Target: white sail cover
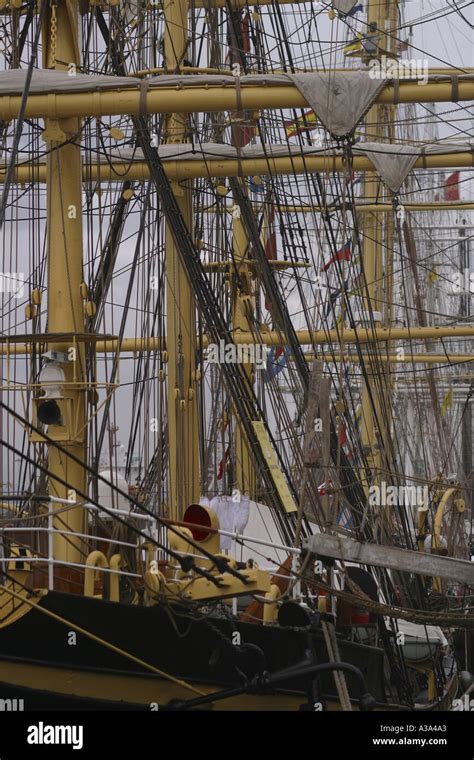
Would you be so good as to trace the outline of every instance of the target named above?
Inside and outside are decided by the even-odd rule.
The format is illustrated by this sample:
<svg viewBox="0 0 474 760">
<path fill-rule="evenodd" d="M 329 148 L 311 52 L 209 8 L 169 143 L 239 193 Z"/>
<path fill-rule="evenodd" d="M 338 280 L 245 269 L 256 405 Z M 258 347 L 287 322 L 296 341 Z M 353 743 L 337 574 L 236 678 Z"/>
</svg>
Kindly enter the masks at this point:
<svg viewBox="0 0 474 760">
<path fill-rule="evenodd" d="M 364 155 L 370 160 L 380 177 L 392 192 L 398 192 L 403 183 L 418 159 L 423 156 L 465 152 L 472 152 L 474 143 L 467 141 L 463 144 L 446 142 L 432 143 L 415 146 L 384 143 L 358 143 L 353 148 L 354 155 Z"/>
<path fill-rule="evenodd" d="M 356 3 L 356 0 L 333 0 L 332 4 L 334 8 L 344 14 L 349 13 Z"/>
<path fill-rule="evenodd" d="M 375 99 L 378 93 L 390 80 L 370 78 L 369 69 L 358 71 L 342 71 L 330 73 L 270 74 L 258 74 L 246 75 L 239 78 L 240 86 L 287 86 L 294 83 L 324 124 L 334 121 L 331 132 L 339 136 L 351 131 L 351 122 L 358 123 Z M 34 94 L 99 91 L 111 89 L 139 89 L 144 81 L 147 88 L 181 88 L 209 86 L 236 88 L 236 78 L 228 74 L 195 74 L 191 75 L 165 74 L 142 80 L 136 77 L 79 74 L 70 75 L 66 72 L 52 70 L 34 69 L 29 91 Z M 10 69 L 0 72 L 0 95 L 14 95 L 22 93 L 26 83 L 27 69 Z M 453 80 L 450 75 L 429 75 L 432 82 Z M 473 81 L 474 74 L 458 74 L 457 81 Z M 337 111 L 330 121 L 328 114 L 333 110 Z"/>
<path fill-rule="evenodd" d="M 249 514 L 249 498 L 241 494 L 238 500 L 231 496 L 220 495 L 213 498 L 210 502 L 210 508 L 214 510 L 219 520 L 219 525 L 220 529 L 225 531 L 242 533 L 247 525 Z M 233 540 L 231 536 L 220 535 L 220 545 L 221 551 L 230 551 Z"/>
<path fill-rule="evenodd" d="M 291 145 L 286 144 L 272 145 L 249 145 L 239 151 L 233 146 L 221 143 L 172 143 L 158 146 L 158 154 L 163 161 L 184 160 L 188 161 L 245 159 L 250 160 L 266 159 L 269 155 L 273 157 L 322 156 L 336 158 L 342 155 L 342 149 L 332 146 L 326 147 Z M 424 144 L 420 146 L 407 146 L 382 143 L 358 143 L 353 146 L 353 155 L 363 155 L 369 158 L 382 178 L 393 191 L 397 191 L 418 158 L 431 155 L 440 155 L 452 153 L 474 153 L 474 142 L 467 141 L 463 143 L 453 143 L 445 142 Z M 122 163 L 127 165 L 145 160 L 141 148 L 114 148 L 107 151 L 92 155 L 86 152 L 89 161 L 103 163 Z M 24 164 L 32 160 L 37 164 L 45 164 L 46 156 L 23 156 L 20 163 Z M 6 161 L 0 157 L 0 167 L 5 166 Z"/>
<path fill-rule="evenodd" d="M 164 144 L 158 147 L 160 158 L 165 161 L 179 158 L 180 160 L 227 159 L 264 159 L 270 155 L 274 157 L 318 156 L 337 157 L 342 155 L 342 149 L 335 147 L 324 147 L 281 144 L 250 145 L 238 151 L 234 146 L 222 143 L 206 143 L 197 144 L 183 143 Z M 375 169 L 379 170 L 379 166 L 375 164 L 375 156 L 379 162 L 382 179 L 385 179 L 382 172 L 389 177 L 389 163 L 397 161 L 405 152 L 411 163 L 411 167 L 421 155 L 446 154 L 473 151 L 474 143 L 467 141 L 463 143 L 431 143 L 420 146 L 405 146 L 400 144 L 374 143 L 358 143 L 353 148 L 354 155 L 364 155 L 373 161 Z M 123 161 L 127 163 L 145 160 L 141 149 L 122 148 L 109 150 L 106 158 L 99 154 L 99 160 Z M 387 162 L 382 160 L 388 157 Z"/>
<path fill-rule="evenodd" d="M 77 73 L 73 76 L 65 72 L 52 70 L 34 69 L 29 90 L 30 94 L 41 94 L 67 92 L 78 92 L 99 91 L 111 89 L 134 89 L 139 90 L 144 80 L 148 88 L 167 87 L 177 88 L 199 86 L 214 86 L 236 88 L 235 76 L 226 75 L 214 75 L 202 74 L 194 75 L 166 74 L 142 80 L 134 77 L 125 77 L 102 75 L 90 75 Z M 22 94 L 26 83 L 27 69 L 11 69 L 0 73 L 0 95 L 9 95 Z M 276 75 L 267 75 L 259 74 L 240 77 L 240 85 L 258 86 L 260 85 L 275 86 L 287 85 L 291 83 L 286 74 Z"/>
<path fill-rule="evenodd" d="M 127 77 L 76 74 L 72 77 L 66 72 L 51 70 L 33 70 L 29 91 L 30 94 L 44 94 L 62 92 L 82 92 L 120 88 L 138 87 L 137 80 Z M 0 95 L 9 95 L 22 94 L 25 87 L 27 73 L 26 69 L 14 69 L 0 72 Z"/>
<path fill-rule="evenodd" d="M 410 172 L 420 155 L 420 148 L 416 146 L 397 144 L 365 143 L 357 147 L 357 152 L 361 151 L 366 155 L 374 166 L 378 174 L 383 181 L 392 192 L 398 192 L 401 186 Z"/>
<path fill-rule="evenodd" d="M 219 159 L 264 159 L 271 156 L 276 158 L 301 155 L 310 156 L 324 155 L 331 156 L 335 154 L 334 149 L 312 146 L 288 145 L 287 144 L 275 145 L 269 144 L 264 146 L 258 145 L 249 145 L 239 151 L 232 145 L 217 143 L 202 143 L 198 144 L 182 143 L 171 143 L 158 146 L 159 157 L 164 161 L 176 159 L 193 161 Z M 106 160 L 130 162 L 144 160 L 143 152 L 139 149 L 123 148 L 125 149 L 114 149 L 108 152 Z M 341 155 L 340 149 L 337 153 L 337 155 Z"/>
<path fill-rule="evenodd" d="M 323 124 L 330 133 L 338 137 L 342 137 L 351 133 L 374 102 L 378 94 L 388 82 L 384 79 L 376 79 L 371 77 L 368 71 L 339 71 L 328 73 L 297 73 L 288 75 Z"/>
</svg>

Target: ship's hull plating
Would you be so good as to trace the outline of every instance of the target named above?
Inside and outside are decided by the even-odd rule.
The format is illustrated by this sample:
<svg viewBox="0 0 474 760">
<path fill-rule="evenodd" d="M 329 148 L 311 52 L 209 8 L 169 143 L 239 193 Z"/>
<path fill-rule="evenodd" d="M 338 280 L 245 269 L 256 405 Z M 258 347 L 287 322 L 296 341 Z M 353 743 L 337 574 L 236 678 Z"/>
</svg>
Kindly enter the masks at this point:
<svg viewBox="0 0 474 760">
<path fill-rule="evenodd" d="M 252 648 L 245 650 L 245 644 L 255 645 L 264 653 L 266 670 L 271 672 L 297 664 L 305 658 L 308 648 L 312 648 L 318 663 L 328 661 L 322 632 L 244 623 L 217 617 L 195 618 L 182 608 L 158 605 L 151 607 L 127 605 L 50 591 L 42 597 L 35 597 L 39 608 L 24 603 L 0 625 L 0 699 L 23 699 L 25 709 L 121 709 L 162 710 L 173 700 L 183 700 L 237 686 L 241 683 L 236 667 L 251 677 L 258 669 L 258 656 Z M 284 683 L 284 687 L 266 694 L 243 694 L 205 705 L 203 709 L 242 710 L 297 710 L 302 706 L 317 709 L 308 693 L 309 682 L 300 679 Z M 341 659 L 356 666 L 363 672 L 369 690 L 378 702 L 378 709 L 398 709 L 386 701 L 383 683 L 383 651 L 376 648 L 340 641 Z M 319 683 L 322 709 L 339 709 L 332 674 L 324 674 Z M 358 688 L 351 675 L 347 682 L 354 709 L 358 708 Z M 89 636 L 77 629 L 88 630 Z"/>
</svg>

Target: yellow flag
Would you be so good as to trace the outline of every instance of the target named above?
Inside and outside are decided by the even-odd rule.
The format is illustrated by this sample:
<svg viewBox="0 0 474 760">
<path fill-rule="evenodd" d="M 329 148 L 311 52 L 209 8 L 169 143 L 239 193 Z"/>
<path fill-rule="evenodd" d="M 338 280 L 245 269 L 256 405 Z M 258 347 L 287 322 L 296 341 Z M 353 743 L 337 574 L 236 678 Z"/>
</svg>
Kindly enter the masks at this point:
<svg viewBox="0 0 474 760">
<path fill-rule="evenodd" d="M 352 55 L 355 53 L 359 52 L 363 49 L 361 41 L 364 35 L 360 34 L 357 34 L 357 38 L 348 44 L 344 46 L 343 53 L 344 51 L 344 55 Z"/>
<path fill-rule="evenodd" d="M 446 394 L 443 400 L 441 407 L 441 416 L 444 417 L 448 409 L 452 406 L 453 398 L 453 391 L 451 388 Z"/>
<path fill-rule="evenodd" d="M 301 132 L 308 131 L 315 129 L 317 125 L 317 117 L 313 110 L 306 111 L 303 116 L 291 121 L 285 121 L 284 126 L 287 137 L 291 137 Z"/>
</svg>

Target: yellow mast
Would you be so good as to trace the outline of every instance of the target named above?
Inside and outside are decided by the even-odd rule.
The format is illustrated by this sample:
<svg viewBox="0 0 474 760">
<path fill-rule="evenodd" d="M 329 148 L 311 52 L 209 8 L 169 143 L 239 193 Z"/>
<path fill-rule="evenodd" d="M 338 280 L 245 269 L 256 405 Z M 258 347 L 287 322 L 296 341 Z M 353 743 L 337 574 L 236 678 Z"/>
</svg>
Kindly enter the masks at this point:
<svg viewBox="0 0 474 760">
<path fill-rule="evenodd" d="M 72 139 L 79 134 L 80 122 L 78 118 L 65 119 L 46 119 L 43 137 L 49 148 L 46 173 L 47 195 L 47 232 L 48 266 L 47 275 L 48 329 L 49 333 L 84 333 L 83 297 L 81 293 L 82 271 L 82 180 L 81 147 Z M 66 440 L 60 426 L 50 425 L 47 433 L 82 461 L 86 460 L 86 398 L 84 386 L 85 374 L 85 357 L 84 346 L 71 346 L 71 341 L 49 344 L 48 349 L 68 354 L 70 361 L 61 364 L 67 384 L 64 391 L 65 403 L 61 404 L 66 430 Z M 73 74 L 81 62 L 77 35 L 79 26 L 78 5 L 77 0 L 55 0 L 47 13 L 43 31 L 43 67 L 68 72 Z M 86 472 L 84 467 L 61 454 L 58 448 L 50 444 L 48 451 L 48 467 L 53 476 L 49 478 L 48 488 L 51 496 L 78 501 L 77 491 L 86 492 Z M 80 562 L 82 540 L 54 534 L 54 556 L 57 561 Z M 80 507 L 62 513 L 54 522 L 55 528 L 67 531 L 84 532 L 84 510 Z M 69 489 L 54 480 L 54 474 L 68 483 Z M 63 575 L 71 575 L 70 571 L 63 570 Z"/>
<path fill-rule="evenodd" d="M 382 289 L 385 280 L 382 276 L 383 261 L 384 215 L 380 214 L 366 213 L 362 215 L 363 223 L 363 264 L 367 286 L 364 290 L 364 315 L 366 320 L 374 319 L 376 327 L 382 322 L 383 294 Z M 377 478 L 382 466 L 382 449 L 385 430 L 379 429 L 385 416 L 380 403 L 380 395 L 370 379 L 363 382 L 362 396 L 361 435 L 363 448 L 371 474 L 369 478 L 373 481 Z M 384 128 L 388 122 L 385 105 L 377 104 L 370 108 L 366 121 L 366 140 L 372 142 L 382 142 L 386 135 Z M 367 14 L 368 31 L 374 30 L 376 34 L 383 34 L 388 16 L 388 3 L 384 0 L 368 3 Z M 375 171 L 365 173 L 364 184 L 364 197 L 371 200 L 377 198 L 379 182 Z M 386 49 L 387 37 L 384 35 L 376 41 L 380 47 Z M 368 487 L 369 483 L 364 482 L 364 486 Z M 380 315 L 380 321 L 376 315 Z"/>
<path fill-rule="evenodd" d="M 181 519 L 187 506 L 199 500 L 199 450 L 196 387 L 196 321 L 195 298 L 169 227 L 167 227 L 165 240 L 166 252 L 167 345 L 168 351 L 168 434 L 169 456 L 169 514 L 172 519 Z M 187 0 L 170 0 L 164 4 L 165 25 L 164 46 L 164 57 L 166 69 L 171 73 L 179 70 L 186 58 L 189 41 Z M 182 214 L 190 230 L 193 231 L 192 196 L 192 181 L 184 183 L 173 182 L 172 187 Z M 187 115 L 174 113 L 166 119 L 166 137 L 168 142 L 182 143 L 187 141 Z"/>
</svg>

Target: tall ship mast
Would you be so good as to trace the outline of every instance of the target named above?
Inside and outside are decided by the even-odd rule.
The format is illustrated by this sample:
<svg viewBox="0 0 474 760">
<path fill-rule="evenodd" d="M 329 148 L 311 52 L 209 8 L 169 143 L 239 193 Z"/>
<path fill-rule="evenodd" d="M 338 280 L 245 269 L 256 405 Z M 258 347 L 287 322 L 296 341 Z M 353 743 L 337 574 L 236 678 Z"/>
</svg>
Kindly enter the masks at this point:
<svg viewBox="0 0 474 760">
<path fill-rule="evenodd" d="M 474 688 L 472 396 L 474 266 L 472 260 L 474 69 L 463 65 L 469 54 L 469 2 L 425 12 L 424 4 L 390 0 L 301 2 L 224 0 L 0 0 L 0 226 L 2 238 L 0 365 L 0 700 L 23 700 L 26 709 L 67 709 L 434 711 L 454 709 Z M 453 64 L 442 52 L 423 52 L 433 22 L 460 39 Z"/>
</svg>

